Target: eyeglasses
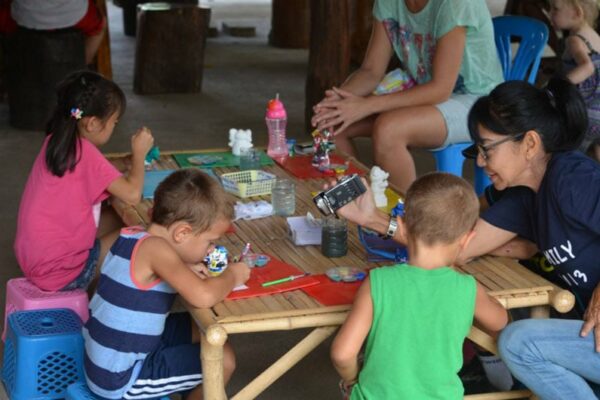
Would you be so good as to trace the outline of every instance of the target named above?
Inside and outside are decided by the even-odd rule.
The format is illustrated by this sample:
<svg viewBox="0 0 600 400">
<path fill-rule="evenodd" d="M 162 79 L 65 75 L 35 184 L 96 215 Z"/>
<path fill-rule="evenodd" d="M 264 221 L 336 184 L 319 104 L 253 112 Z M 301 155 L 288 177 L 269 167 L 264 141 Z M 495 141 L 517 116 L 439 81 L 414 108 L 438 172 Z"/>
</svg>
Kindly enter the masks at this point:
<svg viewBox="0 0 600 400">
<path fill-rule="evenodd" d="M 478 152 L 485 161 L 489 160 L 489 156 L 488 152 L 492 149 L 498 146 L 503 143 L 510 141 L 516 141 L 522 138 L 525 134 L 525 132 L 512 136 L 507 137 L 485 145 L 478 143 L 476 146 Z"/>
</svg>

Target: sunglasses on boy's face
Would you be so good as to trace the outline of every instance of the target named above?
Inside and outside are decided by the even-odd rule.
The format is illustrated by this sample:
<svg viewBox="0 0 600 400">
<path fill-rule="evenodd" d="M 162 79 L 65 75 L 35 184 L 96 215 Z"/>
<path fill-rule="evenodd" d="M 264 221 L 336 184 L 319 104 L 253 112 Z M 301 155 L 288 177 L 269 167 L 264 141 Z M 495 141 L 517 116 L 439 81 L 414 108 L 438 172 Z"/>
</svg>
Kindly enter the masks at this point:
<svg viewBox="0 0 600 400">
<path fill-rule="evenodd" d="M 506 142 L 511 141 L 516 141 L 523 137 L 525 133 L 521 133 L 513 136 L 508 136 L 502 139 L 485 144 L 477 143 L 470 146 L 462 151 L 463 157 L 473 159 L 477 158 L 477 155 L 481 155 L 482 159 L 486 162 L 489 158 L 489 151 Z"/>
</svg>

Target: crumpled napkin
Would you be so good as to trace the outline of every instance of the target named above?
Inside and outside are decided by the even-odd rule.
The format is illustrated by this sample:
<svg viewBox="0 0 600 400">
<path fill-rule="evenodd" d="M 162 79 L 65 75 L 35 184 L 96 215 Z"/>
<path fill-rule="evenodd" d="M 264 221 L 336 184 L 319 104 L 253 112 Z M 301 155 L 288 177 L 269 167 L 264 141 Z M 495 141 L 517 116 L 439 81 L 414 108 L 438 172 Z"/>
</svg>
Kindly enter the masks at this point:
<svg viewBox="0 0 600 400">
<path fill-rule="evenodd" d="M 241 219 L 248 220 L 261 218 L 269 216 L 273 214 L 273 209 L 272 205 L 268 202 L 264 200 L 258 201 L 253 201 L 245 203 L 237 201 L 234 207 L 235 213 L 235 220 Z"/>
</svg>

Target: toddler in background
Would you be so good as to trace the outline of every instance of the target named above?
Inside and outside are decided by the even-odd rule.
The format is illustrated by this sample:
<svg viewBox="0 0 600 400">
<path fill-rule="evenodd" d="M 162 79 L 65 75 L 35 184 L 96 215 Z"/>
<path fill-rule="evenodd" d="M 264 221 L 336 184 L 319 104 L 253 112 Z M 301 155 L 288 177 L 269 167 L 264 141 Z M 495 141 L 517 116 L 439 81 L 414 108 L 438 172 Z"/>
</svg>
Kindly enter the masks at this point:
<svg viewBox="0 0 600 400">
<path fill-rule="evenodd" d="M 507 311 L 484 291 L 472 276 L 459 273 L 451 268 L 460 253 L 474 235 L 473 228 L 479 216 L 479 204 L 472 187 L 461 178 L 445 173 L 430 173 L 416 180 L 406 194 L 404 217 L 397 219 L 399 233 L 407 245 L 409 256 L 408 263 L 373 269 L 360 288 L 350 312 L 332 344 L 331 354 L 334 365 L 342 378 L 339 387 L 353 399 L 462 399 L 464 392 L 458 373 L 463 364 L 462 355 L 463 342 L 475 320 L 480 327 L 492 333 L 500 330 L 507 324 Z M 366 340 L 364 366 L 359 368 L 358 355 Z"/>
<path fill-rule="evenodd" d="M 93 72 L 83 71 L 71 74 L 57 86 L 57 104 L 53 115 L 47 126 L 46 137 L 28 178 L 20 203 L 14 248 L 18 262 L 25 275 L 32 283 L 45 290 L 62 290 L 85 289 L 96 275 L 96 266 L 101 264 L 108 250 L 118 235 L 118 230 L 96 238 L 101 215 L 101 202 L 111 195 L 132 205 L 140 201 L 143 184 L 145 156 L 153 144 L 152 133 L 145 127 L 132 136 L 132 164 L 128 176 L 123 176 L 102 154 L 98 148 L 109 141 L 118 118 L 125 112 L 126 101 L 122 90 L 113 82 Z"/>
<path fill-rule="evenodd" d="M 594 29 L 598 15 L 598 5 L 597 0 L 552 0 L 551 19 L 553 24 L 556 28 L 569 31 L 569 35 L 565 41 L 565 48 L 562 58 L 566 76 L 572 84 L 576 84 L 585 101 L 589 120 L 588 130 L 580 148 L 584 152 L 590 151 L 596 160 L 600 161 L 600 37 Z"/>
<path fill-rule="evenodd" d="M 193 307 L 208 308 L 223 300 L 233 288 L 246 282 L 250 274 L 248 266 L 242 263 L 233 263 L 218 277 L 206 278 L 192 270 L 214 248 L 214 244 L 230 227 L 234 208 L 221 186 L 204 172 L 191 168 L 176 171 L 162 182 L 155 192 L 151 223 L 145 232 L 140 228 L 124 228 L 103 264 L 96 292 L 90 303 L 90 317 L 83 329 L 85 344 L 85 372 L 88 385 L 93 392 L 107 399 L 143 399 L 159 397 L 183 391 L 187 400 L 202 400 L 202 375 L 200 357 L 200 331 L 187 312 L 168 315 L 177 292 Z M 236 367 L 232 348 L 227 343 L 224 349 L 224 381 L 228 381 Z"/>
</svg>

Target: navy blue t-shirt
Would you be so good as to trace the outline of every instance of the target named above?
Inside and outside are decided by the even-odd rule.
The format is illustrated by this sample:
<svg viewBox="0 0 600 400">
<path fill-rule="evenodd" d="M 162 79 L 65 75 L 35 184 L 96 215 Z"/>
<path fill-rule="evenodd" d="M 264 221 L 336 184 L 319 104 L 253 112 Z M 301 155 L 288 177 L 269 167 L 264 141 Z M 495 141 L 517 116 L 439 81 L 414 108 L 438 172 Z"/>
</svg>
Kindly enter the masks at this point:
<svg viewBox="0 0 600 400">
<path fill-rule="evenodd" d="M 483 219 L 494 226 L 517 234 L 536 243 L 540 251 L 546 258 L 549 264 L 549 272 L 561 281 L 575 294 L 580 309 L 586 308 L 593 291 L 600 281 L 600 164 L 579 152 L 573 151 L 554 154 L 547 167 L 545 175 L 537 193 L 526 187 L 514 187 L 507 189 L 500 199 L 482 215 Z"/>
</svg>

